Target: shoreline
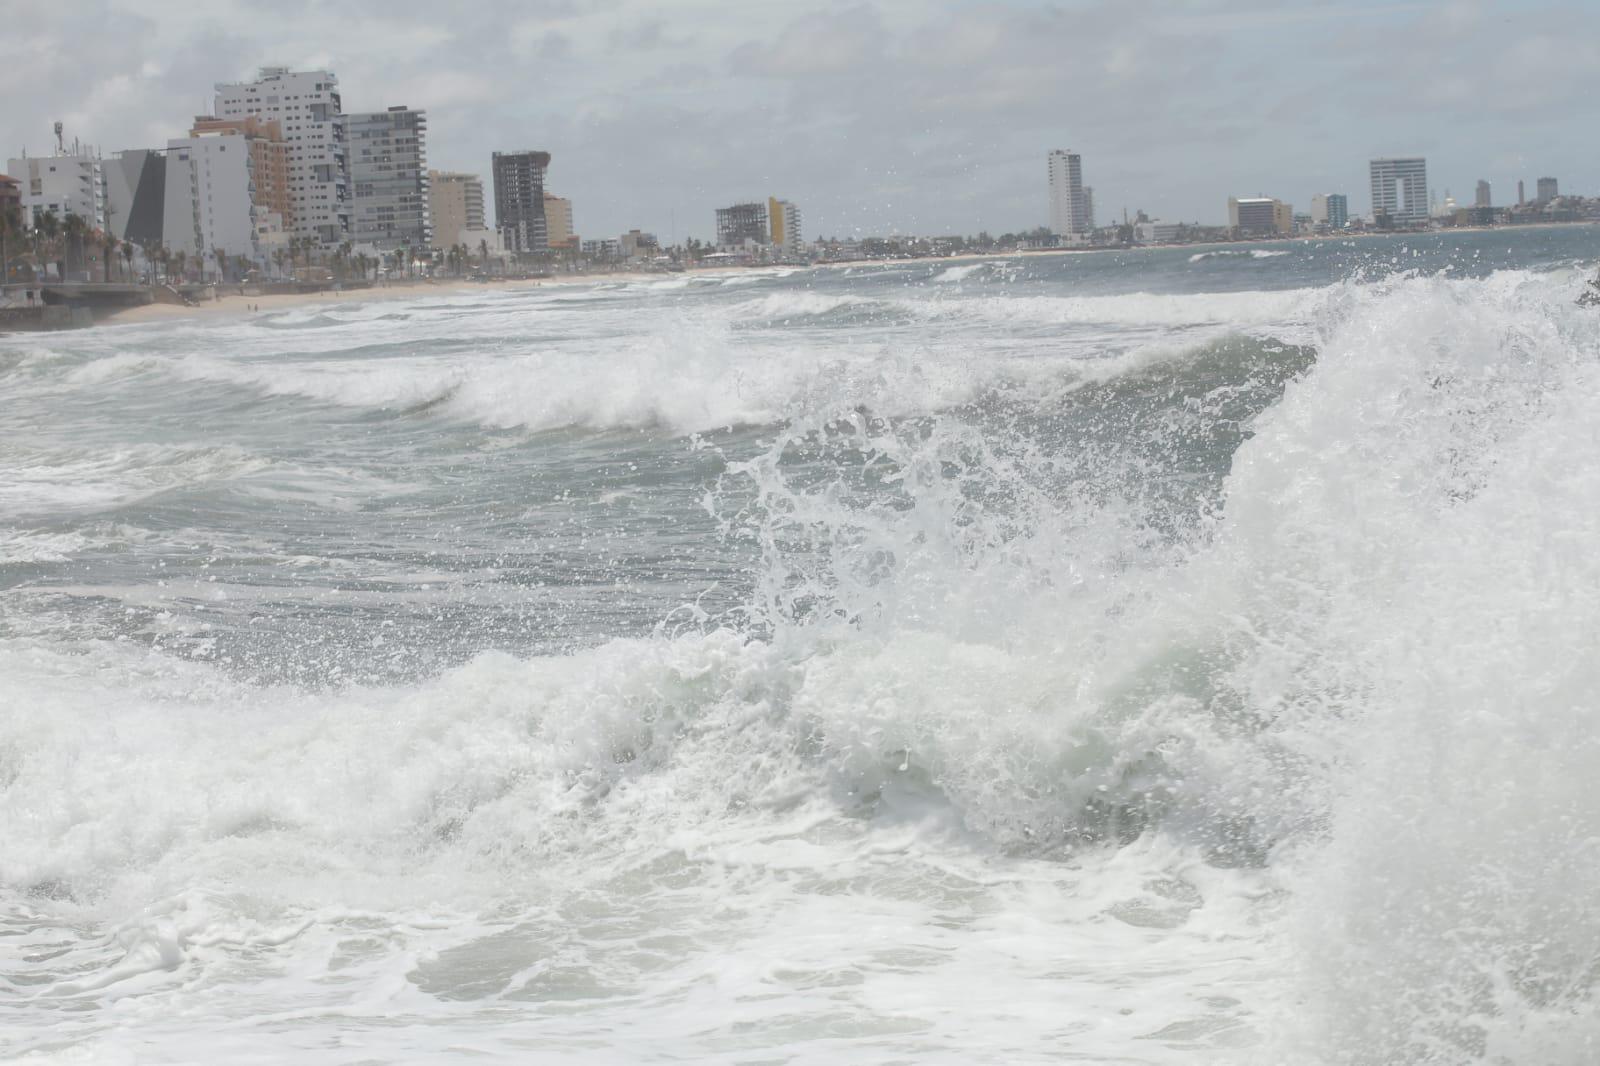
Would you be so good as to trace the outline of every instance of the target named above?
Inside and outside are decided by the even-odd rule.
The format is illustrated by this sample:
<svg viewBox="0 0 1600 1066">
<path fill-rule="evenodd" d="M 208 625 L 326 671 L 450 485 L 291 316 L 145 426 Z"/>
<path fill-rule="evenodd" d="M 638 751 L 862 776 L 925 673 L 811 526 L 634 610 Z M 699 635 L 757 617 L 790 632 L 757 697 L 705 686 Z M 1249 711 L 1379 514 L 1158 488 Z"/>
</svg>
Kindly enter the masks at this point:
<svg viewBox="0 0 1600 1066">
<path fill-rule="evenodd" d="M 674 277 L 739 274 L 778 270 L 835 269 L 915 263 L 959 263 L 1011 258 L 1162 250 L 1236 248 L 1243 250 L 1263 246 L 1409 236 L 1420 237 L 1501 231 L 1524 232 L 1533 229 L 1600 225 L 1596 221 L 1523 224 L 1515 227 L 1489 226 L 1462 227 L 1414 233 L 1370 232 L 1294 236 L 1245 241 L 1222 241 L 1106 247 L 1019 249 L 1014 251 L 965 252 L 952 255 L 820 262 L 806 266 L 789 265 L 692 267 L 680 272 L 625 271 L 540 278 L 473 281 L 463 278 L 407 281 L 362 289 L 248 296 L 223 292 L 214 300 L 195 305 L 163 304 L 159 303 L 116 309 L 97 322 L 96 327 L 137 324 L 186 318 L 215 318 L 321 305 L 376 303 L 485 290 L 516 290 L 539 287 L 667 280 Z"/>
</svg>

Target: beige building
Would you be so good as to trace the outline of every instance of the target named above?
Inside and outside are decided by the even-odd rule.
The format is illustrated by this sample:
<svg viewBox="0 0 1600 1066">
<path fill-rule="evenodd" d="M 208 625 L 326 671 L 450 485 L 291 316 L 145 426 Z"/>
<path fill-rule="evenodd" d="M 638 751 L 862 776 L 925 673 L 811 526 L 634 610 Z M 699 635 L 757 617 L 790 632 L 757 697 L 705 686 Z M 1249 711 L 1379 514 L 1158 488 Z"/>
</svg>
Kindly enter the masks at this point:
<svg viewBox="0 0 1600 1066">
<path fill-rule="evenodd" d="M 1236 236 L 1250 237 L 1289 236 L 1293 234 L 1293 212 L 1290 204 L 1269 197 L 1252 197 L 1248 198 L 1230 198 L 1228 202 L 1229 226 Z"/>
<path fill-rule="evenodd" d="M 476 248 L 479 240 L 467 241 L 463 234 L 486 231 L 484 187 L 480 176 L 465 173 L 429 171 L 429 198 L 434 245 L 443 248 L 465 242 Z"/>
<path fill-rule="evenodd" d="M 548 243 L 551 248 L 577 247 L 576 236 L 574 229 L 572 206 L 570 199 L 546 194 L 543 199 L 548 233 Z"/>
</svg>

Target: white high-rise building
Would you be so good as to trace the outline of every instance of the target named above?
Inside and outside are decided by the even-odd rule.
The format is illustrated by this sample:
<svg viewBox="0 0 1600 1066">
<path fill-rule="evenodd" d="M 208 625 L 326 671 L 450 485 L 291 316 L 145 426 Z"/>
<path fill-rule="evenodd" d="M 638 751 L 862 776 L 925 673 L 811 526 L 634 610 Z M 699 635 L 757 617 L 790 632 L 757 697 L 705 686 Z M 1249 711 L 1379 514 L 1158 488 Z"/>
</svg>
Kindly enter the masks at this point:
<svg viewBox="0 0 1600 1066">
<path fill-rule="evenodd" d="M 167 182 L 168 191 L 185 191 L 189 213 L 190 227 L 183 231 L 181 211 L 168 227 L 175 239 L 168 242 L 171 251 L 183 251 L 192 261 L 203 264 L 200 273 L 204 278 L 237 277 L 234 262 L 240 255 L 253 263 L 260 263 L 250 141 L 238 130 L 197 133 L 187 138 L 168 141 Z M 177 205 L 169 198 L 169 210 Z"/>
<path fill-rule="evenodd" d="M 1369 168 L 1373 217 L 1387 216 L 1396 224 L 1426 224 L 1430 214 L 1425 158 L 1419 157 L 1405 158 L 1384 158 L 1371 160 Z"/>
<path fill-rule="evenodd" d="M 292 72 L 283 67 L 263 67 L 256 82 L 216 85 L 215 116 L 219 119 L 233 119 L 251 115 L 280 122 L 283 138 L 290 147 L 290 192 L 296 236 L 313 238 L 324 245 L 337 245 L 350 234 L 351 195 L 342 104 L 336 76 L 328 71 Z"/>
<path fill-rule="evenodd" d="M 102 159 L 75 144 L 73 153 L 8 160 L 6 172 L 18 182 L 24 216 L 30 225 L 49 210 L 62 222 L 70 214 L 77 215 L 96 228 L 104 228 L 106 199 Z"/>
<path fill-rule="evenodd" d="M 1083 183 L 1081 155 L 1070 151 L 1054 150 L 1049 153 L 1048 164 L 1051 232 L 1059 236 L 1086 234 L 1091 230 L 1089 197 Z"/>
</svg>

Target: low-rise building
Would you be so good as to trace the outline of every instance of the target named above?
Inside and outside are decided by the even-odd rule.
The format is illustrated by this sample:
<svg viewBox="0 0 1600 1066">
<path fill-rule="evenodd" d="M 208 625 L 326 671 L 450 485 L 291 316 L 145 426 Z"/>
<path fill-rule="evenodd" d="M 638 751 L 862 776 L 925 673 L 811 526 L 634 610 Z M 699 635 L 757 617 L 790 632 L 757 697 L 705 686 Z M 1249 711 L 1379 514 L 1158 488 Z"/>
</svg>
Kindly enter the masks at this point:
<svg viewBox="0 0 1600 1066">
<path fill-rule="evenodd" d="M 6 173 L 19 183 L 20 204 L 30 226 L 46 212 L 53 212 L 56 218 L 64 221 L 68 215 L 77 215 L 95 228 L 105 228 L 105 189 L 102 161 L 99 155 L 74 144 L 72 152 L 46 156 L 13 158 L 7 161 Z"/>
<path fill-rule="evenodd" d="M 1140 244 L 1154 244 L 1173 243 L 1179 239 L 1182 224 L 1165 222 L 1160 220 L 1153 220 L 1134 223 L 1134 241 Z"/>
<path fill-rule="evenodd" d="M 1293 234 L 1293 214 L 1291 205 L 1273 198 L 1263 197 L 1230 198 L 1228 202 L 1229 228 L 1238 237 L 1254 237 L 1289 236 Z"/>
</svg>

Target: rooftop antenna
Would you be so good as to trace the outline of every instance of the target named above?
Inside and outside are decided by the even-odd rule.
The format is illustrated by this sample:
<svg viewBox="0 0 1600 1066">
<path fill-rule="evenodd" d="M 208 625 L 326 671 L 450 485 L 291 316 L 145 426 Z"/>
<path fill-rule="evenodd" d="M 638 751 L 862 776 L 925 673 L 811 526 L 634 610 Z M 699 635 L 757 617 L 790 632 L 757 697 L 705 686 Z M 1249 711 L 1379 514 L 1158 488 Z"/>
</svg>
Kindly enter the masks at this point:
<svg viewBox="0 0 1600 1066">
<path fill-rule="evenodd" d="M 62 122 L 58 120 L 54 124 L 54 131 L 57 142 L 58 151 L 58 155 L 64 155 L 64 127 Z"/>
</svg>

